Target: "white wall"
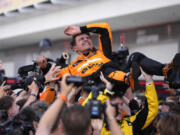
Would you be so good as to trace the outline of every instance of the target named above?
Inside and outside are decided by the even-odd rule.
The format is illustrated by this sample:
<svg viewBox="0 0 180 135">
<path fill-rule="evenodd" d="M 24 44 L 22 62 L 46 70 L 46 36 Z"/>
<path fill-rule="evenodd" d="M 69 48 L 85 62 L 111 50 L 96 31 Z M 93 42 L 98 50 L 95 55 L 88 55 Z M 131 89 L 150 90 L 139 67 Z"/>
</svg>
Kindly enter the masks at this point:
<svg viewBox="0 0 180 135">
<path fill-rule="evenodd" d="M 3 62 L 3 68 L 6 69 L 5 72 L 6 76 L 12 77 L 15 76 L 15 70 L 14 72 L 15 67 L 15 63 L 12 61 L 8 61 L 10 62 Z"/>
<path fill-rule="evenodd" d="M 105 21 L 111 24 L 113 30 L 136 27 L 138 26 L 145 25 L 155 24 L 165 22 L 177 20 L 180 18 L 178 13 L 180 4 L 180 0 L 146 0 L 146 4 L 144 4 L 144 0 L 97 0 L 92 2 L 78 6 L 66 9 L 59 8 L 58 12 L 49 13 L 39 16 L 28 17 L 28 15 L 24 18 L 17 21 L 16 16 L 11 18 L 11 21 L 6 22 L 2 23 L 4 18 L 0 20 L 0 48 L 5 48 L 14 46 L 27 45 L 31 44 L 36 43 L 40 40 L 45 37 L 52 37 L 54 40 L 66 38 L 68 37 L 63 33 L 65 26 L 69 25 L 80 24 L 86 24 L 92 22 Z M 166 12 L 160 12 L 164 9 L 166 9 Z"/>
</svg>

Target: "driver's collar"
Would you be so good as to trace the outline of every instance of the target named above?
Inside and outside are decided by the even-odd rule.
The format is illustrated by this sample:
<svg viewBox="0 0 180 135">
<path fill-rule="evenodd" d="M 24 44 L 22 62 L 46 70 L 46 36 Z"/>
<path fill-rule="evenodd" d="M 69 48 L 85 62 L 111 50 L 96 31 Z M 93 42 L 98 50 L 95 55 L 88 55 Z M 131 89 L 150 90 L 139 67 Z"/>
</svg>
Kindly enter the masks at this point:
<svg viewBox="0 0 180 135">
<path fill-rule="evenodd" d="M 95 51 L 91 51 L 93 50 L 90 51 L 85 54 L 83 54 L 83 53 L 79 55 L 79 59 L 85 59 L 90 57 L 94 55 L 95 53 Z"/>
</svg>

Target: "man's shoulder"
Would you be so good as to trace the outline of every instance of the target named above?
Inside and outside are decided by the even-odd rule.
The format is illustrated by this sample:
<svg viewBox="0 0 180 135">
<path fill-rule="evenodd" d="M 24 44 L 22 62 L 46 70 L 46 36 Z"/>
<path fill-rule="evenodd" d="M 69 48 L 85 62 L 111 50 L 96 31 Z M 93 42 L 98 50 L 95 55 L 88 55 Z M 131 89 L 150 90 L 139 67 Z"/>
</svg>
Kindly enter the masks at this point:
<svg viewBox="0 0 180 135">
<path fill-rule="evenodd" d="M 81 60 L 83 59 L 80 59 L 79 55 L 75 60 L 70 63 L 69 66 L 73 66 L 78 64 L 83 61 Z"/>
</svg>

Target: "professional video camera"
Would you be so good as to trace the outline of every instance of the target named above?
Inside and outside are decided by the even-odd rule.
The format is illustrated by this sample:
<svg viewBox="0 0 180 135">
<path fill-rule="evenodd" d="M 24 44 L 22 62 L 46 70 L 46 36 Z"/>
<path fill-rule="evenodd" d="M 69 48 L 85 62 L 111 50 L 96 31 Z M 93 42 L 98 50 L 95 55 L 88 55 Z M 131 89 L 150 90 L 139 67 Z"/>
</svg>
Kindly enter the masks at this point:
<svg viewBox="0 0 180 135">
<path fill-rule="evenodd" d="M 43 75 L 41 74 L 40 73 L 40 68 L 37 64 L 37 63 L 34 62 L 33 66 L 31 65 L 21 67 L 18 71 L 18 72 L 20 75 L 19 79 L 18 77 L 16 83 L 12 85 L 12 89 L 21 88 L 25 89 L 26 90 L 27 90 L 27 86 L 31 84 L 33 81 L 34 80 L 36 84 L 37 84 L 40 90 L 40 92 L 43 88 L 44 82 L 45 80 Z M 34 78 L 35 78 L 36 78 L 35 81 Z"/>
<path fill-rule="evenodd" d="M 33 64 L 29 65 L 27 65 L 23 66 L 18 69 L 18 73 L 20 76 L 21 77 L 29 76 L 27 75 L 31 72 L 38 74 L 40 74 L 41 70 L 39 65 L 38 67 L 38 63 L 35 61 L 33 61 Z"/>
<path fill-rule="evenodd" d="M 69 65 L 67 63 L 66 65 L 68 58 L 69 60 L 69 54 L 65 52 L 63 52 L 60 58 L 57 58 L 55 62 L 56 64 L 57 65 L 62 67 L 63 68 Z"/>
<path fill-rule="evenodd" d="M 99 90 L 100 92 L 103 88 L 104 91 L 105 87 L 105 86 L 102 85 L 98 86 L 92 85 L 94 86 L 91 86 L 92 95 L 92 99 L 87 102 L 86 107 L 88 107 L 88 108 L 90 112 L 92 120 L 93 119 L 101 119 L 101 115 L 105 112 L 106 105 L 101 103 L 101 101 L 97 100 L 98 94 L 99 96 Z"/>
<path fill-rule="evenodd" d="M 34 80 L 37 85 L 38 85 L 40 92 L 43 90 L 44 84 L 45 79 L 43 75 L 39 74 L 35 74 L 37 75 L 30 75 L 22 78 L 18 78 L 16 79 L 16 83 L 12 84 L 11 87 L 12 90 L 19 88 L 23 88 L 24 90 L 28 90 L 27 86 L 30 85 Z M 34 79 L 35 78 L 37 79 Z"/>
<path fill-rule="evenodd" d="M 96 86 L 95 85 L 98 87 L 99 91 L 103 91 L 105 88 L 105 84 L 101 82 L 98 82 L 98 83 L 93 80 L 88 79 L 90 78 L 75 76 L 69 76 L 66 78 L 66 82 L 67 84 L 74 83 L 76 87 L 77 86 L 83 86 L 83 89 L 86 89 L 88 91 L 92 91 L 92 86 Z"/>
<path fill-rule="evenodd" d="M 40 73 L 45 74 L 48 72 L 51 67 L 51 62 L 56 64 L 57 65 L 62 67 L 62 68 L 67 66 L 66 61 L 67 59 L 68 61 L 69 57 L 68 53 L 63 53 L 61 57 L 62 58 L 57 58 L 55 61 L 49 58 L 47 58 L 47 63 L 48 61 L 46 69 L 42 69 L 38 64 L 37 61 L 33 61 L 33 64 L 20 67 L 18 70 L 18 73 L 21 77 L 28 76 L 28 73 L 31 72 L 37 73 L 40 74 Z"/>
<path fill-rule="evenodd" d="M 51 64 L 51 62 L 56 64 L 57 66 L 61 66 L 61 68 L 63 68 L 67 66 L 68 66 L 67 61 L 69 58 L 69 54 L 65 52 L 63 52 L 60 58 L 58 58 L 55 60 L 48 58 L 47 57 L 47 62 L 50 62 Z"/>
<path fill-rule="evenodd" d="M 82 77 L 76 76 L 69 76 L 66 78 L 66 82 L 67 84 L 74 83 L 75 85 L 76 86 L 82 86 L 85 82 L 86 84 L 86 79 Z"/>
<path fill-rule="evenodd" d="M 69 54 L 64 52 L 65 53 L 62 53 L 61 57 L 56 59 L 57 60 L 54 60 L 50 58 L 45 58 L 43 62 L 44 64 L 43 63 L 44 67 L 40 67 L 40 70 L 43 75 L 45 75 L 50 69 L 53 63 L 57 64 L 55 65 L 57 66 L 61 66 L 61 68 L 63 68 L 69 65 L 66 63 L 68 63 L 67 61 L 69 58 Z"/>
<path fill-rule="evenodd" d="M 99 100 L 97 100 L 98 94 L 99 96 L 100 91 L 104 91 L 105 87 L 105 85 L 101 83 L 100 84 L 95 86 L 95 85 L 90 86 L 92 94 L 92 99 L 87 102 L 85 106 L 86 107 L 89 109 L 90 113 L 92 119 L 100 119 L 102 118 L 102 114 L 104 114 L 105 117 L 104 118 L 105 123 L 107 123 L 106 115 L 105 113 L 106 107 L 106 103 L 103 103 Z M 111 104 L 114 108 L 115 106 L 116 114 L 117 115 L 118 113 L 118 105 L 116 104 Z M 107 128 L 109 127 L 107 125 L 109 124 L 106 124 Z"/>
<path fill-rule="evenodd" d="M 13 86 L 14 84 L 18 83 L 17 78 L 16 77 L 7 77 L 7 76 L 5 76 L 5 73 L 4 70 L 0 70 L 0 85 L 2 85 L 2 84 L 5 81 L 5 84 L 4 85 L 9 85 L 10 87 L 7 89 L 6 90 L 9 90 L 13 88 L 14 90 L 15 88 L 13 88 Z M 12 88 L 11 88 L 12 87 Z"/>
<path fill-rule="evenodd" d="M 12 90 L 19 88 L 24 88 L 22 89 L 27 90 L 27 86 L 31 84 L 35 77 L 36 79 L 35 81 L 40 89 L 40 92 L 43 88 L 43 85 L 45 80 L 43 76 L 43 75 L 40 74 L 40 68 L 35 61 L 33 65 L 27 65 L 19 68 L 18 72 L 20 76 L 18 77 L 8 77 L 4 75 L 4 72 L 0 72 L 0 83 L 1 85 L 3 81 L 6 81 L 6 85 L 9 85 Z"/>
</svg>

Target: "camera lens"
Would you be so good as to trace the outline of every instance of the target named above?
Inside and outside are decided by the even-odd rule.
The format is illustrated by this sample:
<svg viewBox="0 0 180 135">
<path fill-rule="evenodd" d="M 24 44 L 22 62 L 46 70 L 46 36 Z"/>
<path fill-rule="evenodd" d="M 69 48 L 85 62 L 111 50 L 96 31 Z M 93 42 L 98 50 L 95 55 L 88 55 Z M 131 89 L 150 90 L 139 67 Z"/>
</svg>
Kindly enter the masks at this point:
<svg viewBox="0 0 180 135">
<path fill-rule="evenodd" d="M 99 108 L 97 106 L 93 106 L 95 107 L 92 107 L 92 113 L 91 111 L 92 115 L 98 115 L 99 113 Z"/>
</svg>

